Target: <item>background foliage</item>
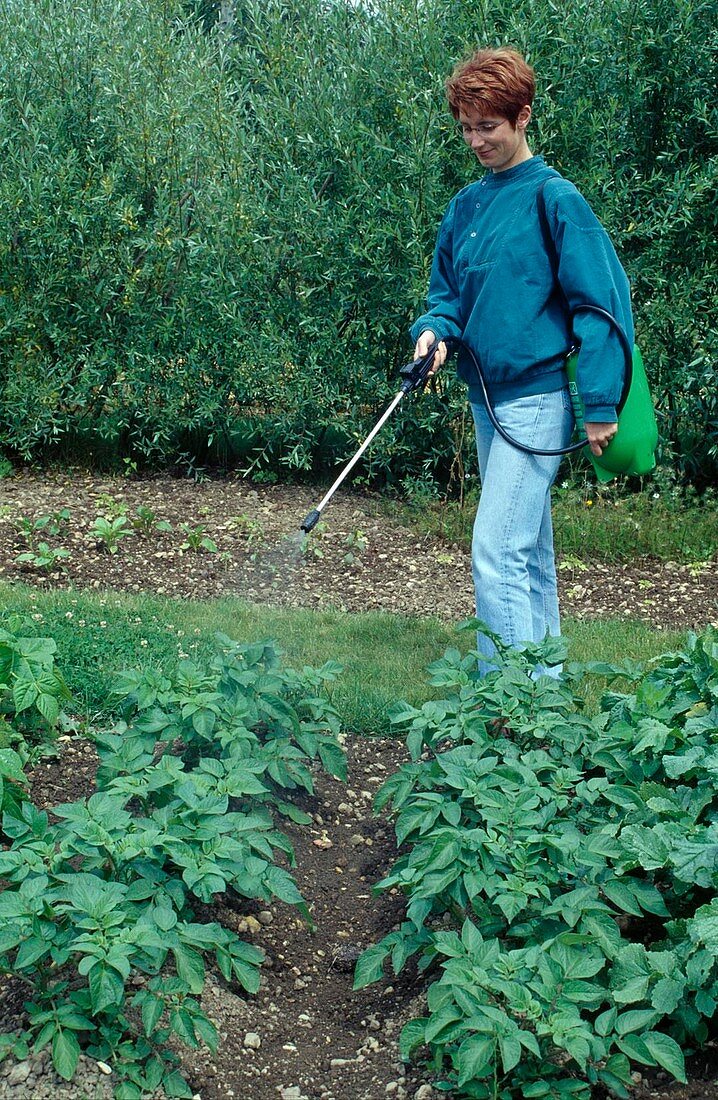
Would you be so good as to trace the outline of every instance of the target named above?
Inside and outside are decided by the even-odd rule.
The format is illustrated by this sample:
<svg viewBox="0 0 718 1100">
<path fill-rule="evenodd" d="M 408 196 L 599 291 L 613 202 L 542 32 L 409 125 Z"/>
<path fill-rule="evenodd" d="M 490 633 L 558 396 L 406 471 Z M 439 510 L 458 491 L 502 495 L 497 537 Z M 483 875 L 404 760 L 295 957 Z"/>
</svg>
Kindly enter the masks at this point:
<svg viewBox="0 0 718 1100">
<path fill-rule="evenodd" d="M 362 5 L 342 0 L 35 0 L 27 5 L 1 0 L 0 13 L 0 433 L 10 451 L 33 460 L 57 454 L 96 460 L 237 462 L 273 477 L 286 470 L 316 470 L 351 453 L 395 388 L 390 376 L 411 351 L 405 330 L 422 305 L 437 222 L 452 192 L 475 176 L 476 168 L 453 134 L 441 86 L 455 59 L 480 44 L 512 43 L 527 52 L 540 77 L 532 145 L 582 189 L 611 233 L 633 283 L 639 336 L 659 404 L 664 463 L 700 488 L 718 474 L 718 401 L 712 381 L 717 350 L 716 260 L 718 149 L 716 0 L 579 0 L 568 7 L 545 0 L 380 0 Z M 445 482 L 462 467 L 452 460 L 465 446 L 460 391 L 447 380 L 447 392 L 412 403 L 386 428 L 367 475 L 382 481 L 421 477 Z"/>
</svg>

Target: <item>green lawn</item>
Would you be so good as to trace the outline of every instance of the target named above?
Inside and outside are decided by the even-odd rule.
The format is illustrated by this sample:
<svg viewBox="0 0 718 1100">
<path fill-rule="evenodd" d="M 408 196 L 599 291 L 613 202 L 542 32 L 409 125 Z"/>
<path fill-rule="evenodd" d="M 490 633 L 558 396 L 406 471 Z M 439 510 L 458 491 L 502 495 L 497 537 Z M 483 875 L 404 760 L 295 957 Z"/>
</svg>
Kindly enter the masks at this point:
<svg viewBox="0 0 718 1100">
<path fill-rule="evenodd" d="M 112 676 L 124 667 L 168 666 L 184 655 L 193 656 L 209 652 L 211 636 L 218 630 L 242 642 L 272 638 L 283 650 L 286 663 L 301 667 L 333 660 L 344 665 L 344 674 L 333 691 L 345 726 L 365 733 L 388 732 L 387 707 L 402 697 L 417 705 L 427 698 L 425 667 L 451 645 L 470 648 L 471 635 L 456 633 L 455 626 L 434 618 L 412 618 L 380 613 L 352 614 L 336 611 L 279 610 L 231 599 L 201 602 L 182 601 L 121 594 L 55 591 L 43 592 L 24 586 L 0 585 L 0 605 L 6 613 L 15 612 L 23 618 L 23 633 L 54 637 L 58 647 L 57 661 L 75 697 L 75 709 L 88 716 L 110 709 Z M 646 660 L 676 646 L 682 638 L 678 633 L 661 632 L 641 622 L 606 620 L 590 622 L 565 619 L 564 626 L 572 660 Z"/>
</svg>

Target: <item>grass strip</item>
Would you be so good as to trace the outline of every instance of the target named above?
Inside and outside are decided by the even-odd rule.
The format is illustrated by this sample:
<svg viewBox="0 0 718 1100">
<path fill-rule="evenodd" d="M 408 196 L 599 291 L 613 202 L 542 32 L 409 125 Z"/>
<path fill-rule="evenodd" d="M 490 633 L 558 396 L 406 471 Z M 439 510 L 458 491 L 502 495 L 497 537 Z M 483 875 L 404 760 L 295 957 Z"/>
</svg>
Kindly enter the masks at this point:
<svg viewBox="0 0 718 1100">
<path fill-rule="evenodd" d="M 409 617 L 372 612 L 362 614 L 271 608 L 232 599 L 195 602 L 113 592 L 61 591 L 44 592 L 25 586 L 0 584 L 0 609 L 23 616 L 25 632 L 54 638 L 58 647 L 57 662 L 73 694 L 77 708 L 85 718 L 112 710 L 111 687 L 114 675 L 123 668 L 170 667 L 182 656 L 204 656 L 211 651 L 211 638 L 217 630 L 244 642 L 271 638 L 282 648 L 286 663 L 299 667 L 335 660 L 344 665 L 344 673 L 333 690 L 344 727 L 368 734 L 390 732 L 386 709 L 402 697 L 417 706 L 427 699 L 426 666 L 452 645 L 468 651 L 473 641 L 471 634 L 457 634 L 455 625 L 435 618 Z M 682 634 L 658 631 L 647 623 L 625 620 L 578 621 L 566 619 L 564 625 L 572 660 L 647 660 L 680 644 Z"/>
<path fill-rule="evenodd" d="M 713 560 L 718 552 L 718 513 L 715 493 L 707 490 L 701 497 L 687 490 L 648 490 L 630 493 L 621 482 L 601 486 L 587 480 L 584 484 L 573 482 L 558 483 L 552 490 L 554 538 L 558 558 L 575 557 L 582 561 L 629 562 L 642 557 L 696 564 Z M 388 501 L 383 507 L 398 520 L 426 534 L 443 537 L 466 546 L 470 546 L 479 490 L 471 488 L 462 503 L 440 499 L 435 495 L 417 492 L 405 502 Z"/>
</svg>

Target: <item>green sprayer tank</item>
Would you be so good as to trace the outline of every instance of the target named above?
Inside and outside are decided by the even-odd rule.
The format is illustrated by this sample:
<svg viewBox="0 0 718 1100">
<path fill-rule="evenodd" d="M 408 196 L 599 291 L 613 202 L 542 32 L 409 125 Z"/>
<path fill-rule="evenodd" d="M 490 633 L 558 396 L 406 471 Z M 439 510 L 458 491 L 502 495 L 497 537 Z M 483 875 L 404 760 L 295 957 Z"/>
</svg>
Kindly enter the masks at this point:
<svg viewBox="0 0 718 1100">
<path fill-rule="evenodd" d="M 618 413 L 618 431 L 600 457 L 593 456 L 587 448 L 586 453 L 595 468 L 599 481 L 608 482 L 619 474 L 640 475 L 649 473 L 655 466 L 655 451 L 658 439 L 658 432 L 655 414 L 641 353 L 636 345 L 633 350 L 631 383 L 625 400 Z M 567 360 L 566 366 L 577 431 L 583 431 L 583 407 L 576 385 L 576 373 L 578 354 L 574 353 Z"/>
</svg>

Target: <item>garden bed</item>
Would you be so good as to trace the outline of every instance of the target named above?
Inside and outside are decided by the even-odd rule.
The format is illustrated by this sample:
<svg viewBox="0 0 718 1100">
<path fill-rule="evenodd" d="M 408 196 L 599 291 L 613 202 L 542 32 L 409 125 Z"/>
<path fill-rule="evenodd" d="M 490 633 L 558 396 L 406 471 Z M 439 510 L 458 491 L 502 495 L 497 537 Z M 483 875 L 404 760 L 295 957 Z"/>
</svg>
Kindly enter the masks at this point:
<svg viewBox="0 0 718 1100">
<path fill-rule="evenodd" d="M 258 486 L 238 480 L 195 483 L 162 478 L 148 480 L 100 479 L 85 475 L 42 476 L 27 472 L 0 482 L 0 569 L 2 577 L 44 587 L 103 588 L 197 598 L 233 594 L 261 603 L 440 615 L 454 620 L 472 614 L 468 554 L 458 545 L 415 534 L 384 516 L 373 499 L 349 492 L 333 503 L 324 528 L 302 549 L 297 526 L 315 499 L 309 490 Z M 389 933 L 404 916 L 403 900 L 395 894 L 372 897 L 372 888 L 397 857 L 391 824 L 372 818 L 371 801 L 379 785 L 406 757 L 400 741 L 348 737 L 349 777 L 347 786 L 321 772 L 316 775 L 316 794 L 300 801 L 313 820 L 309 827 L 283 824 L 297 854 L 296 880 L 317 927 L 312 932 L 294 908 L 280 902 L 260 906 L 226 893 L 218 903 L 196 906 L 197 919 L 218 922 L 266 952 L 260 991 L 252 997 L 211 969 L 201 1003 L 221 1035 L 218 1053 L 183 1051 L 183 1067 L 196 1094 L 206 1100 L 234 1097 L 260 1100 L 366 1100 L 439 1097 L 420 1070 L 402 1065 L 397 1042 L 404 1023 L 423 1012 L 424 981 L 410 966 L 401 978 L 353 992 L 353 966 L 360 951 Z M 718 565 L 708 562 L 698 571 L 645 561 L 626 567 L 560 568 L 564 604 L 576 615 L 642 618 L 659 627 L 701 627 L 717 617 Z M 98 1063 L 84 1057 L 71 1086 L 56 1078 L 46 1051 L 18 1063 L 10 1059 L 0 1066 L 0 1098 L 109 1097 L 114 1078 Z M 89 742 L 64 735 L 59 757 L 35 768 L 31 797 L 47 809 L 91 792 L 96 760 Z M 660 1072 L 634 1075 L 635 1100 L 718 1100 L 714 1044 L 709 1043 L 705 1052 L 692 1061 L 688 1085 L 677 1084 Z M 28 532 L 33 543 L 67 548 L 71 556 L 51 569 L 16 560 L 28 547 Z M 19 1026 L 24 993 L 10 982 L 0 989 L 0 1031 Z M 129 533 L 112 548 L 91 532 L 99 515 L 112 522 L 124 516 Z M 57 533 L 46 534 L 45 517 L 59 517 Z"/>
<path fill-rule="evenodd" d="M 316 796 L 303 798 L 302 808 L 313 814 L 312 826 L 283 825 L 297 853 L 296 882 L 307 900 L 317 930 L 312 932 L 294 909 L 280 903 L 263 908 L 236 899 L 198 908 L 198 919 L 217 920 L 266 952 L 261 990 L 256 997 L 249 997 L 215 971 L 209 975 L 202 1006 L 218 1027 L 221 1039 L 218 1054 L 184 1052 L 184 1070 L 203 1100 L 231 1097 L 270 1100 L 303 1096 L 328 1100 L 370 1100 L 382 1096 L 413 1096 L 421 1082 L 415 1075 L 407 1078 L 398 1053 L 398 1034 L 409 1017 L 420 1012 L 421 982 L 411 978 L 364 991 L 352 992 L 354 963 L 359 951 L 385 934 L 403 915 L 398 897 L 372 898 L 371 885 L 385 872 L 396 852 L 391 827 L 373 819 L 370 804 L 378 786 L 404 759 L 403 747 L 397 741 L 355 739 L 349 743 L 349 786 L 318 773 Z M 34 1100 L 62 1096 L 110 1096 L 109 1079 L 89 1058 L 81 1062 L 76 1083 L 69 1086 L 54 1074 L 47 1053 L 17 1064 L 10 1059 L 0 1069 L 0 1097 Z M 93 748 L 86 741 L 63 738 L 60 758 L 41 765 L 34 771 L 31 794 L 37 805 L 47 808 L 90 793 L 96 760 Z M 17 1025 L 23 997 L 11 984 L 0 994 L 0 1022 L 4 1031 Z"/>
<path fill-rule="evenodd" d="M 465 547 L 433 537 L 418 535 L 382 513 L 378 499 L 343 489 L 327 508 L 326 517 L 308 540 L 302 540 L 299 526 L 322 492 L 305 487 L 263 486 L 241 479 L 192 481 L 161 477 L 146 479 L 100 478 L 81 473 L 51 474 L 26 471 L 0 481 L 0 578 L 48 587 L 105 588 L 197 599 L 229 595 L 277 606 L 356 611 L 378 610 L 410 615 L 436 615 L 456 622 L 474 613 L 469 554 Z M 576 618 L 633 618 L 649 622 L 659 629 L 699 628 L 718 620 L 718 561 L 685 565 L 643 559 L 621 564 L 585 563 L 569 558 L 558 564 L 562 610 Z M 68 550 L 69 556 L 44 565 L 16 560 L 30 551 L 22 526 L 60 515 L 65 508 L 70 514 L 54 535 L 43 526 L 29 533 L 36 549 L 43 540 L 53 550 Z M 114 550 L 93 531 L 98 516 L 114 523 L 124 515 L 127 534 L 119 537 Z"/>
<path fill-rule="evenodd" d="M 217 1055 L 183 1050 L 183 1067 L 197 1096 L 207 1100 L 368 1100 L 385 1097 L 431 1099 L 441 1096 L 418 1070 L 401 1065 L 397 1037 L 408 1018 L 422 1014 L 424 982 L 411 967 L 406 977 L 352 992 L 354 962 L 359 950 L 378 940 L 403 918 L 403 904 L 397 896 L 372 897 L 370 886 L 384 874 L 397 854 L 390 825 L 372 818 L 370 802 L 379 785 L 407 758 L 402 745 L 395 740 L 355 738 L 348 741 L 349 779 L 347 787 L 321 772 L 317 777 L 315 798 L 305 798 L 303 807 L 315 818 L 311 828 L 284 824 L 297 854 L 296 880 L 309 905 L 317 931 L 311 932 L 293 908 L 280 904 L 264 908 L 221 901 L 197 914 L 200 919 L 216 920 L 266 951 L 261 991 L 253 998 L 225 981 L 217 971 L 209 974 L 202 1006 L 219 1029 L 221 1040 Z M 113 1082 L 92 1059 L 82 1058 L 76 1080 L 68 1085 L 53 1072 L 48 1051 L 17 1064 L 10 1058 L 0 1068 L 0 1098 L 11 1100 L 110 1099 Z M 96 762 L 94 750 L 85 740 L 62 738 L 60 758 L 37 766 L 32 778 L 32 798 L 46 808 L 90 793 Z M 635 1074 L 635 1100 L 718 1100 L 715 1044 L 694 1060 L 688 1085 L 679 1085 L 660 1072 L 645 1078 Z M 10 983 L 0 991 L 0 1024 L 3 1030 L 16 1027 L 22 1017 L 22 992 Z"/>
</svg>

